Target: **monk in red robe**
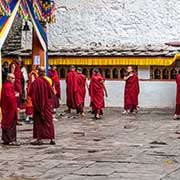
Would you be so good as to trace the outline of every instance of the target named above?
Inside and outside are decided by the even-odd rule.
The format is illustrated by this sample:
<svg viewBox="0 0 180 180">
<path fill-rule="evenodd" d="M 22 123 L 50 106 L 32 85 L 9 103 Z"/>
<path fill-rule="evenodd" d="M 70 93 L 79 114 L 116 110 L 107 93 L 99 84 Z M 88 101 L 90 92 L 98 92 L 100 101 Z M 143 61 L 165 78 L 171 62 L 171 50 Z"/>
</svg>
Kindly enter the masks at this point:
<svg viewBox="0 0 180 180">
<path fill-rule="evenodd" d="M 60 107 L 60 105 L 59 101 L 61 97 L 60 82 L 58 73 L 57 68 L 54 64 L 50 70 L 49 68 L 49 76 L 52 80 L 53 81 L 53 85 L 55 89 L 56 94 L 55 95 L 53 99 L 53 108 L 55 108 L 55 109 L 59 107 Z"/>
<path fill-rule="evenodd" d="M 177 88 L 176 95 L 176 106 L 175 113 L 173 119 L 176 120 L 180 118 L 180 72 L 177 76 L 176 81 Z"/>
<path fill-rule="evenodd" d="M 71 111 L 71 109 L 76 109 L 77 105 L 76 107 L 75 91 L 76 87 L 76 83 L 75 78 L 76 80 L 77 73 L 74 66 L 71 66 L 70 68 L 70 72 L 67 74 L 66 79 L 66 103 L 68 108 L 69 109 L 64 111 L 70 113 Z"/>
<path fill-rule="evenodd" d="M 22 81 L 23 83 L 23 75 L 21 71 L 20 62 L 19 60 L 13 60 L 13 61 L 10 65 L 10 67 L 9 72 L 14 74 L 15 76 L 15 80 L 14 85 L 15 91 L 19 93 L 20 95 L 17 99 L 18 103 L 18 107 L 21 108 L 22 102 L 22 98 L 23 86 Z"/>
<path fill-rule="evenodd" d="M 92 101 L 92 95 L 91 97 L 92 93 L 92 84 L 90 79 L 90 83 L 88 88 L 89 92 L 90 100 L 90 107 L 92 107 L 92 109 L 91 113 L 94 114 L 95 112 L 95 111 Z M 95 73 L 94 74 L 94 70 L 93 68 L 92 73 L 91 79 L 92 79 Z"/>
<path fill-rule="evenodd" d="M 92 78 L 91 79 L 91 91 L 90 89 L 91 94 L 91 98 L 92 108 L 93 108 L 95 112 L 94 111 L 95 115 L 95 118 L 98 119 L 101 117 L 99 116 L 103 114 L 102 109 L 105 105 L 104 100 L 104 91 L 105 93 L 107 98 L 107 92 L 104 84 L 104 80 L 101 74 L 100 73 L 98 68 L 95 68 L 94 70 L 94 74 Z"/>
<path fill-rule="evenodd" d="M 29 73 L 29 78 L 27 88 L 27 94 L 26 109 L 26 113 L 27 117 L 26 118 L 26 122 L 33 123 L 32 118 L 33 120 L 33 108 L 34 110 L 33 106 L 32 99 L 29 94 L 30 94 L 30 90 L 33 82 L 38 78 L 38 72 L 35 67 L 36 66 L 33 66 L 33 70 Z"/>
<path fill-rule="evenodd" d="M 82 70 L 79 66 L 79 68 L 77 68 L 77 73 L 78 73 L 76 77 L 76 85 L 75 96 L 77 109 L 77 113 L 80 113 L 80 115 L 84 116 L 84 112 L 83 107 L 84 109 L 84 103 L 86 92 L 86 79 L 85 75 L 82 74 Z"/>
<path fill-rule="evenodd" d="M 133 72 L 133 68 L 130 66 L 128 66 L 127 69 L 127 74 L 124 78 L 125 82 L 126 81 L 125 85 L 124 100 L 124 107 L 125 111 L 123 112 L 124 114 L 129 113 L 137 112 L 138 101 L 139 89 L 139 83 L 138 76 Z"/>
<path fill-rule="evenodd" d="M 53 122 L 52 113 L 52 100 L 54 93 L 52 87 L 52 83 L 51 79 L 45 76 L 45 69 L 44 67 L 40 67 L 39 70 L 39 76 L 32 84 L 30 90 L 30 94 L 29 94 L 32 99 L 34 110 L 34 115 L 33 120 L 34 118 L 33 134 L 33 138 L 37 140 L 33 142 L 30 143 L 33 145 L 42 145 L 43 143 L 42 139 L 51 139 L 50 144 L 55 144 L 54 138 L 55 138 L 54 126 Z"/>
<path fill-rule="evenodd" d="M 7 75 L 7 79 L 5 83 L 3 84 L 1 94 L 1 100 L 2 118 L 1 126 L 2 130 L 2 138 L 3 144 L 8 145 L 8 144 L 13 145 L 17 145 L 16 140 L 16 132 L 17 114 L 17 96 L 19 96 L 19 93 L 16 93 L 13 84 L 15 80 L 15 78 L 14 74 L 10 73 Z"/>
</svg>

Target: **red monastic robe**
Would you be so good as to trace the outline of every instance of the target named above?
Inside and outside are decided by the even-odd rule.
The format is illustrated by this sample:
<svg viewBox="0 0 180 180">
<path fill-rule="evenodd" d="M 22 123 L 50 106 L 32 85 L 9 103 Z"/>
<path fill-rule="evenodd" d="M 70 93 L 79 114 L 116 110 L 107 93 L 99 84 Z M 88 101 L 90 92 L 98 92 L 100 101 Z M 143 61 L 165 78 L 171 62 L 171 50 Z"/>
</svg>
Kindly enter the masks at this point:
<svg viewBox="0 0 180 180">
<path fill-rule="evenodd" d="M 177 89 L 176 94 L 176 107 L 175 114 L 179 115 L 180 113 L 180 74 L 178 74 L 176 80 Z"/>
<path fill-rule="evenodd" d="M 37 78 L 32 84 L 30 90 L 30 96 L 31 96 L 34 108 L 34 119 L 33 136 L 34 138 L 39 140 L 42 139 L 54 139 L 55 134 L 54 131 L 54 127 L 52 113 L 52 98 L 54 94 L 53 90 L 50 84 L 45 78 L 45 77 L 40 76 L 42 77 Z"/>
<path fill-rule="evenodd" d="M 66 98 L 67 106 L 70 108 L 75 109 L 76 107 L 75 91 L 76 89 L 76 83 L 75 78 L 76 80 L 77 72 L 74 70 L 72 70 L 67 74 L 66 79 L 66 94 L 67 98 L 66 96 L 67 100 Z"/>
<path fill-rule="evenodd" d="M 12 64 L 15 64 L 16 68 L 15 69 L 14 76 L 15 74 L 15 82 L 14 83 L 15 91 L 19 92 L 21 95 L 23 88 L 22 83 L 23 75 L 21 71 L 20 65 L 15 61 L 13 61 L 10 65 L 10 70 L 11 72 L 11 68 Z"/>
<path fill-rule="evenodd" d="M 31 97 L 29 96 L 30 92 L 30 89 L 32 84 L 34 80 L 38 78 L 38 73 L 35 71 L 31 71 L 29 74 L 29 78 L 27 88 L 27 95 L 26 110 L 26 114 L 28 115 L 32 115 L 33 113 L 33 105 Z"/>
<path fill-rule="evenodd" d="M 101 74 L 95 74 L 91 79 L 91 83 L 90 81 L 91 86 L 90 89 L 91 103 L 93 110 L 94 110 L 99 113 L 100 113 L 102 109 L 104 106 L 104 86 L 102 82 L 104 80 Z"/>
<path fill-rule="evenodd" d="M 55 87 L 56 93 L 56 94 L 60 99 L 61 95 L 60 82 L 58 72 L 57 70 L 51 70 L 53 69 L 49 70 L 49 76 L 53 81 Z"/>
<path fill-rule="evenodd" d="M 14 87 L 12 83 L 8 81 L 7 81 L 3 84 L 1 94 L 1 100 L 2 116 L 2 120 L 1 125 L 2 129 L 7 129 L 11 128 L 12 125 L 15 120 L 17 123 L 17 100 L 15 95 L 15 91 Z"/>
<path fill-rule="evenodd" d="M 84 103 L 86 92 L 86 77 L 81 73 L 82 74 L 78 74 L 76 77 L 76 84 L 75 95 L 76 103 L 77 107 L 81 109 L 81 112 L 84 105 Z"/>
<path fill-rule="evenodd" d="M 125 109 L 129 109 L 129 107 L 134 107 L 136 108 L 138 104 L 139 87 L 139 83 L 137 75 L 134 72 L 131 77 L 128 78 L 128 80 L 126 80 L 125 88 L 124 103 Z"/>
</svg>

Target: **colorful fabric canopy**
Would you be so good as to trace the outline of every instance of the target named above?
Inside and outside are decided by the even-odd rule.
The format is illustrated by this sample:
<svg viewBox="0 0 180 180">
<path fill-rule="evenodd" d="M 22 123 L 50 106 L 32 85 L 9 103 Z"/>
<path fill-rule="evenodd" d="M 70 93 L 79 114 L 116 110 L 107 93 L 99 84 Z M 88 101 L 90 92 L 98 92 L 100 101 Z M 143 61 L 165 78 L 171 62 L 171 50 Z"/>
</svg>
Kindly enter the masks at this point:
<svg viewBox="0 0 180 180">
<path fill-rule="evenodd" d="M 55 12 L 56 8 L 55 4 L 55 0 L 30 0 L 30 2 L 33 6 L 36 18 L 41 22 L 46 22 L 50 23 L 55 22 Z M 10 6 L 13 1 L 14 0 L 1 0 L 0 3 L 0 15 L 3 16 L 8 16 L 12 13 L 11 12 Z M 29 14 L 28 16 L 28 11 L 26 3 L 26 0 L 21 0 L 19 7 L 17 16 L 20 17 L 22 17 L 24 19 L 30 19 Z"/>
</svg>

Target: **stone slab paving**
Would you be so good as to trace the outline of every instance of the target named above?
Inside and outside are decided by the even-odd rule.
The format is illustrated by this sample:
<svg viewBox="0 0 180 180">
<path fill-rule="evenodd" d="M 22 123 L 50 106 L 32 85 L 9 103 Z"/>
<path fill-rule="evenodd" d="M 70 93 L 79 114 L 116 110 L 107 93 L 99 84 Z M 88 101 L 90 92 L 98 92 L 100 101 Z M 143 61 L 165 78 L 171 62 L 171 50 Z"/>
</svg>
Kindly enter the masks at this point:
<svg viewBox="0 0 180 180">
<path fill-rule="evenodd" d="M 180 121 L 176 121 L 172 120 L 173 110 L 167 109 L 143 109 L 136 115 L 121 115 L 122 109 L 116 108 L 106 108 L 103 119 L 96 121 L 90 113 L 86 113 L 86 117 L 82 118 L 78 116 L 73 112 L 72 114 L 65 114 L 62 116 L 58 116 L 58 120 L 55 124 L 56 130 L 56 146 L 46 144 L 39 146 L 33 146 L 29 144 L 32 139 L 32 125 L 26 124 L 18 128 L 18 139 L 21 144 L 20 147 L 0 145 L 0 180 L 137 180 L 180 180 L 180 135 L 174 133 L 180 129 Z M 63 111 L 65 107 L 61 107 L 59 114 Z M 87 107 L 86 112 L 90 111 Z"/>
</svg>

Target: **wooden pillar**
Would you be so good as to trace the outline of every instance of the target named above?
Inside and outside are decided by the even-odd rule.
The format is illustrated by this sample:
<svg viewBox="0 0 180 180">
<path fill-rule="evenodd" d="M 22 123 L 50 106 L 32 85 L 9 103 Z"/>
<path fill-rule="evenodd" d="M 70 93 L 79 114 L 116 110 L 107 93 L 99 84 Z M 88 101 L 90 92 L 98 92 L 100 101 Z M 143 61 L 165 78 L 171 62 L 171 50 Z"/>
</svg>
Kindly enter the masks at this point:
<svg viewBox="0 0 180 180">
<path fill-rule="evenodd" d="M 33 27 L 32 38 L 32 63 L 34 66 L 34 62 L 35 58 L 38 59 L 39 57 L 40 61 L 40 64 L 38 65 L 45 66 L 46 66 L 46 61 L 45 63 L 46 57 L 45 59 L 46 55 L 46 51 L 45 53 L 44 50 L 42 47 L 38 37 L 34 28 Z M 43 27 L 45 32 L 47 33 L 47 28 L 45 23 L 41 23 L 41 24 Z M 47 65 L 48 67 L 48 64 Z"/>
</svg>

